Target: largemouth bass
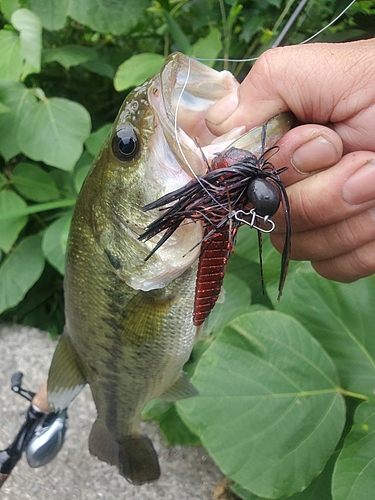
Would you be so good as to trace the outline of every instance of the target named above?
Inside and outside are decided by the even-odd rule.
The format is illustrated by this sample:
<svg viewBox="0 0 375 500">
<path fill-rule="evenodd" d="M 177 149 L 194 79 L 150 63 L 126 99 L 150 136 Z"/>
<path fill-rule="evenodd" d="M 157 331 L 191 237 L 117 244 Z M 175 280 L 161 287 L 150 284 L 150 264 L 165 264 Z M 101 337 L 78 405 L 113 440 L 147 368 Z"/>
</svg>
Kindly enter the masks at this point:
<svg viewBox="0 0 375 500">
<path fill-rule="evenodd" d="M 140 241 L 139 236 L 160 214 L 158 210 L 143 211 L 142 207 L 187 184 L 195 176 L 206 173 L 208 161 L 235 141 L 236 147 L 259 153 L 261 148 L 260 129 L 246 133 L 242 127 L 220 138 L 214 137 L 205 126 L 204 116 L 209 106 L 237 88 L 238 83 L 228 71 L 218 72 L 181 54 L 171 54 L 161 72 L 130 93 L 120 110 L 111 132 L 100 152 L 81 190 L 73 218 L 68 246 L 65 284 L 66 326 L 55 352 L 48 377 L 48 399 L 51 409 L 56 411 L 66 408 L 85 384 L 89 384 L 97 410 L 97 419 L 92 428 L 89 440 L 90 452 L 102 460 L 117 466 L 121 474 L 130 482 L 138 484 L 156 480 L 160 474 L 158 459 L 151 441 L 143 435 L 139 425 L 142 410 L 147 402 L 155 398 L 175 400 L 198 394 L 181 369 L 190 356 L 199 329 L 193 324 L 193 316 L 197 261 L 204 232 L 203 222 L 186 220 L 160 248 L 147 259 L 161 236 L 157 235 L 146 241 Z M 272 146 L 290 127 L 288 120 L 277 118 L 269 127 L 267 147 Z"/>
</svg>

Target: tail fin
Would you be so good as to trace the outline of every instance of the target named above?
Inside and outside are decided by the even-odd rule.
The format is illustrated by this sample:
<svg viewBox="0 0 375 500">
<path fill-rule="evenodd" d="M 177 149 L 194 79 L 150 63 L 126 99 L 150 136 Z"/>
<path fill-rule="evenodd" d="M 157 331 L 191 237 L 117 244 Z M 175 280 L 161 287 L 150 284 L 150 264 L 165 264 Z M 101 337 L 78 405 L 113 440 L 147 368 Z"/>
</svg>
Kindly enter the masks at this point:
<svg viewBox="0 0 375 500">
<path fill-rule="evenodd" d="M 120 474 L 126 478 L 131 483 L 135 485 L 139 485 L 156 480 L 160 477 L 160 469 L 157 455 L 150 439 L 145 436 L 127 436 L 117 442 L 112 433 L 108 430 L 106 426 L 97 421 L 93 425 L 90 435 L 89 442 L 89 447 L 90 453 L 101 460 L 118 467 Z"/>
<path fill-rule="evenodd" d="M 156 480 L 160 477 L 160 469 L 157 455 L 150 439 L 145 436 L 128 436 L 120 443 L 119 456 L 119 468 L 120 474 L 124 476 L 128 481 L 136 485 L 141 485 L 141 484 Z"/>
</svg>

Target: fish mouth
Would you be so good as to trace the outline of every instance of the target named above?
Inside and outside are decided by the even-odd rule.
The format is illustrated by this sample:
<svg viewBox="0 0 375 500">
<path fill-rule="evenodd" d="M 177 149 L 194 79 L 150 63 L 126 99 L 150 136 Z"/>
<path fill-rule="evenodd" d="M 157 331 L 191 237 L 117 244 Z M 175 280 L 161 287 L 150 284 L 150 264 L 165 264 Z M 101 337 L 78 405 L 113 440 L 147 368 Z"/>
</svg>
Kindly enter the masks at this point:
<svg viewBox="0 0 375 500">
<path fill-rule="evenodd" d="M 247 150 L 258 156 L 262 153 L 262 147 L 269 148 L 290 129 L 291 121 L 279 115 L 267 123 L 267 141 L 262 145 L 262 126 L 247 131 L 245 126 L 237 128 L 224 135 L 217 137 L 210 132 L 206 125 L 205 119 L 208 109 L 218 101 L 238 89 L 239 84 L 233 75 L 227 71 L 219 72 L 203 64 L 180 53 L 174 53 L 168 57 L 160 73 L 147 82 L 147 95 L 153 119 L 152 134 L 147 147 L 148 159 L 147 186 L 144 190 L 144 206 L 188 184 L 192 178 L 201 176 L 207 172 L 211 160 L 222 151 L 232 146 Z M 133 270 L 126 279 L 126 283 L 133 288 L 146 291 L 167 286 L 170 282 L 192 266 L 199 256 L 203 233 L 203 223 L 187 219 L 160 246 L 155 253 L 138 268 Z M 159 243 L 161 236 L 156 235 L 148 240 L 140 243 L 145 256 L 149 256 L 155 246 Z M 161 214 L 157 210 L 148 212 L 146 226 Z"/>
<path fill-rule="evenodd" d="M 217 71 L 196 60 L 190 58 L 180 53 L 175 53 L 168 57 L 160 73 L 160 77 L 155 84 L 156 88 L 151 89 L 149 97 L 159 124 L 170 149 L 173 153 L 182 169 L 191 177 L 203 175 L 206 171 L 211 160 L 219 153 L 227 148 L 232 146 L 250 151 L 256 155 L 261 154 L 261 139 L 262 127 L 256 127 L 246 132 L 246 126 L 240 126 L 221 136 L 214 136 L 207 127 L 205 119 L 208 109 L 217 102 L 231 93 L 237 91 L 239 83 L 229 71 Z M 267 134 L 265 148 L 272 147 L 291 127 L 291 119 L 278 116 L 267 123 Z"/>
</svg>

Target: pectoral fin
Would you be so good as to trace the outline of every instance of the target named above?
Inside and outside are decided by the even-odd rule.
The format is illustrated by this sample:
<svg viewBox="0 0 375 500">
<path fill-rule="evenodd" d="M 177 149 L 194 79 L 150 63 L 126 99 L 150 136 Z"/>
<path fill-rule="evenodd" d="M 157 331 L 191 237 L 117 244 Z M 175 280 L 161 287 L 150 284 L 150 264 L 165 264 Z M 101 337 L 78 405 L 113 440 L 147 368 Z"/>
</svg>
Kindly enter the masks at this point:
<svg viewBox="0 0 375 500">
<path fill-rule="evenodd" d="M 181 372 L 179 377 L 174 384 L 165 391 L 160 397 L 162 400 L 173 402 L 181 399 L 185 399 L 191 397 L 196 396 L 199 394 L 197 390 L 191 382 L 189 378 L 185 373 Z"/>
<path fill-rule="evenodd" d="M 52 410 L 57 411 L 66 408 L 82 389 L 87 382 L 80 368 L 81 361 L 68 336 L 64 333 L 60 339 L 55 351 L 50 368 L 48 377 L 47 390 L 48 400 Z"/>
</svg>

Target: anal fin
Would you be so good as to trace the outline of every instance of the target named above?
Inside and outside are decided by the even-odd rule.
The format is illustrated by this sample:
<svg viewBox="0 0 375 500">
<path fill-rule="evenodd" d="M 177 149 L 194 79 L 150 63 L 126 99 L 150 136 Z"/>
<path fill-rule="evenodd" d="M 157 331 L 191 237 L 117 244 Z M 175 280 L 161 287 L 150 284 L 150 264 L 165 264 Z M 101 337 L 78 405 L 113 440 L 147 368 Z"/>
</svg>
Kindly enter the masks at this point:
<svg viewBox="0 0 375 500">
<path fill-rule="evenodd" d="M 96 420 L 93 425 L 90 433 L 89 440 L 89 448 L 90 454 L 97 457 L 98 459 L 111 465 L 119 465 L 118 459 L 119 451 L 119 445 L 115 440 L 113 434 L 109 431 L 107 427 L 98 420 Z"/>
<path fill-rule="evenodd" d="M 183 399 L 199 395 L 198 391 L 191 382 L 188 376 L 182 371 L 177 380 L 173 384 L 173 385 L 166 390 L 160 397 L 162 399 L 166 401 L 172 402 Z"/>
<path fill-rule="evenodd" d="M 64 332 L 55 350 L 49 372 L 47 388 L 48 401 L 52 410 L 57 411 L 66 408 L 82 389 L 87 382 L 80 368 L 81 361 L 68 336 Z"/>
</svg>

